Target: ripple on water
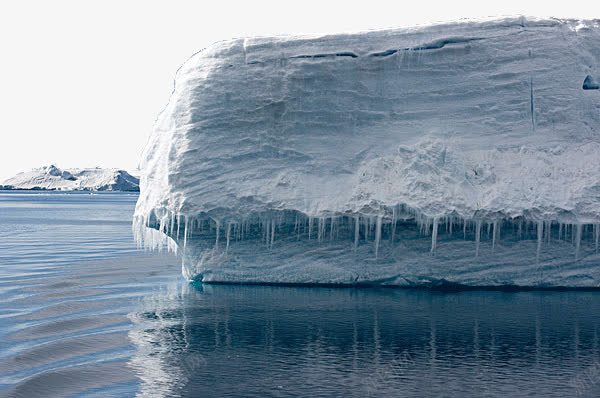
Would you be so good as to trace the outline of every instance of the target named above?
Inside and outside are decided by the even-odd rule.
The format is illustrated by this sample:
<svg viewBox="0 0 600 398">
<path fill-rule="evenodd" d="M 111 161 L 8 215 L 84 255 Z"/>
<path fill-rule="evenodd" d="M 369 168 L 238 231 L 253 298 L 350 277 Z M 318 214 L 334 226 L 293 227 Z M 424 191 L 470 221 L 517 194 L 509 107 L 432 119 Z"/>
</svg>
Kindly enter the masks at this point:
<svg viewBox="0 0 600 398">
<path fill-rule="evenodd" d="M 352 289 L 190 285 L 180 279 L 180 263 L 176 258 L 139 252 L 133 244 L 128 224 L 115 221 L 129 219 L 136 196 L 102 195 L 24 195 L 0 193 L 0 341 L 0 396 L 21 397 L 79 396 L 117 397 L 138 396 L 204 396 L 285 397 L 289 396 L 500 397 L 540 396 L 547 397 L 600 397 L 600 346 L 598 337 L 600 292 L 469 292 L 449 293 L 388 289 Z M 36 214 L 46 219 L 37 226 Z"/>
<path fill-rule="evenodd" d="M 15 290 L 24 289 L 29 293 L 4 304 L 9 306 L 0 334 L 0 391 L 5 388 L 12 395 L 26 397 L 37 396 L 68 395 L 95 391 L 109 395 L 117 391 L 121 393 L 128 389 L 130 395 L 134 394 L 139 381 L 126 362 L 136 349 L 127 336 L 132 324 L 128 315 L 145 295 L 151 293 L 165 283 L 179 279 L 173 258 L 150 255 L 139 255 L 94 262 L 84 262 L 72 266 L 58 277 L 43 277 L 31 284 L 31 278 L 22 286 L 15 285 Z M 105 379 L 94 378 L 92 370 L 99 365 L 99 376 L 105 374 Z"/>
</svg>

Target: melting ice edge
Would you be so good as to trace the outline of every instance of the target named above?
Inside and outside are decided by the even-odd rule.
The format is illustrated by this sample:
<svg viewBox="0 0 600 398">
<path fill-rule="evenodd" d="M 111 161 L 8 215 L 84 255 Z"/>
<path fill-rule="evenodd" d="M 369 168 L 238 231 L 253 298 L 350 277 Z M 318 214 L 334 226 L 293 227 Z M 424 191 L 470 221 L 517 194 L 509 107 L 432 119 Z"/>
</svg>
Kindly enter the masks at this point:
<svg viewBox="0 0 600 398">
<path fill-rule="evenodd" d="M 205 214 L 192 218 L 171 214 L 160 219 L 137 220 L 141 224 L 134 228 L 138 241 L 158 250 L 165 245 L 182 256 L 184 277 L 205 281 L 228 282 L 365 284 L 407 286 L 421 286 L 453 283 L 474 286 L 486 286 L 593 287 L 598 276 L 600 224 L 565 223 L 554 221 L 535 221 L 520 217 L 512 219 L 466 219 L 456 216 L 429 218 L 405 206 L 396 206 L 378 215 L 353 214 L 309 217 L 296 211 L 281 211 L 256 215 L 237 221 L 220 222 Z"/>
</svg>

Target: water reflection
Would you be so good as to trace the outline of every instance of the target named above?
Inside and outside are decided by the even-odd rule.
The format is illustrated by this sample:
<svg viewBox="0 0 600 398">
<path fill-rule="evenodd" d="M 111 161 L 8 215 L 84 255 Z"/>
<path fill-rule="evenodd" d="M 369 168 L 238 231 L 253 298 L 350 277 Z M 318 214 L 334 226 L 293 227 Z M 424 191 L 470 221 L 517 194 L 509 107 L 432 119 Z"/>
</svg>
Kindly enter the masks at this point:
<svg viewBox="0 0 600 398">
<path fill-rule="evenodd" d="M 597 396 L 600 392 L 600 368 L 598 354 L 598 322 L 595 315 L 600 309 L 600 294 L 595 292 L 526 292 L 518 293 L 484 292 L 440 293 L 422 291 L 386 289 L 345 289 L 224 286 L 175 283 L 144 299 L 140 308 L 129 316 L 135 326 L 128 335 L 138 348 L 129 364 L 142 380 L 138 395 L 217 396 L 416 396 Z"/>
</svg>

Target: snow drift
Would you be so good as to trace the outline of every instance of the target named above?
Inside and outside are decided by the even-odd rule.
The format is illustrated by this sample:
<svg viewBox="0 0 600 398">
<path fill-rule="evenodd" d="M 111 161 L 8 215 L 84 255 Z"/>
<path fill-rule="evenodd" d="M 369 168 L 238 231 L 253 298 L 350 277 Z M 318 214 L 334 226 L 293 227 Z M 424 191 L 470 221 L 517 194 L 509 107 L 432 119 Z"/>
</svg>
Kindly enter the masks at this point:
<svg viewBox="0 0 600 398">
<path fill-rule="evenodd" d="M 413 285 L 447 283 L 475 285 L 598 286 L 600 282 L 598 244 L 600 233 L 600 53 L 600 21 L 567 21 L 518 18 L 328 36 L 237 39 L 218 43 L 192 56 L 178 71 L 171 100 L 158 118 L 142 159 L 141 190 L 133 225 L 140 243 L 153 247 L 167 244 L 182 251 L 185 277 L 211 282 L 261 282 Z"/>
<path fill-rule="evenodd" d="M 50 165 L 30 170 L 30 171 L 20 173 L 4 182 L 2 187 L 5 189 L 29 189 L 52 190 L 83 190 L 106 191 L 139 191 L 139 178 L 133 176 L 124 170 L 114 169 L 90 168 L 63 170 L 54 165 Z"/>
</svg>

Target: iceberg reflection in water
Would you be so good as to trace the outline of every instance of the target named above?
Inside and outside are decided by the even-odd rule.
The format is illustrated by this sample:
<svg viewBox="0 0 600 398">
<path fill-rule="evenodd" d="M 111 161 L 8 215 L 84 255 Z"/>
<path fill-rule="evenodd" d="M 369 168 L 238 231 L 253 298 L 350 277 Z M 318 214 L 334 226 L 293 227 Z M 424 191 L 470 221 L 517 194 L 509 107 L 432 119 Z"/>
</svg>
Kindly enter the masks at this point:
<svg viewBox="0 0 600 398">
<path fill-rule="evenodd" d="M 261 286 L 211 285 L 177 283 L 145 299 L 138 310 L 129 315 L 135 325 L 129 335 L 137 347 L 130 364 L 143 381 L 138 394 L 185 396 L 389 396 L 543 396 L 548 397 L 597 396 L 600 391 L 598 339 L 599 292 L 525 292 L 513 293 L 486 291 L 444 293 L 421 290 L 373 289 L 297 288 Z"/>
</svg>

